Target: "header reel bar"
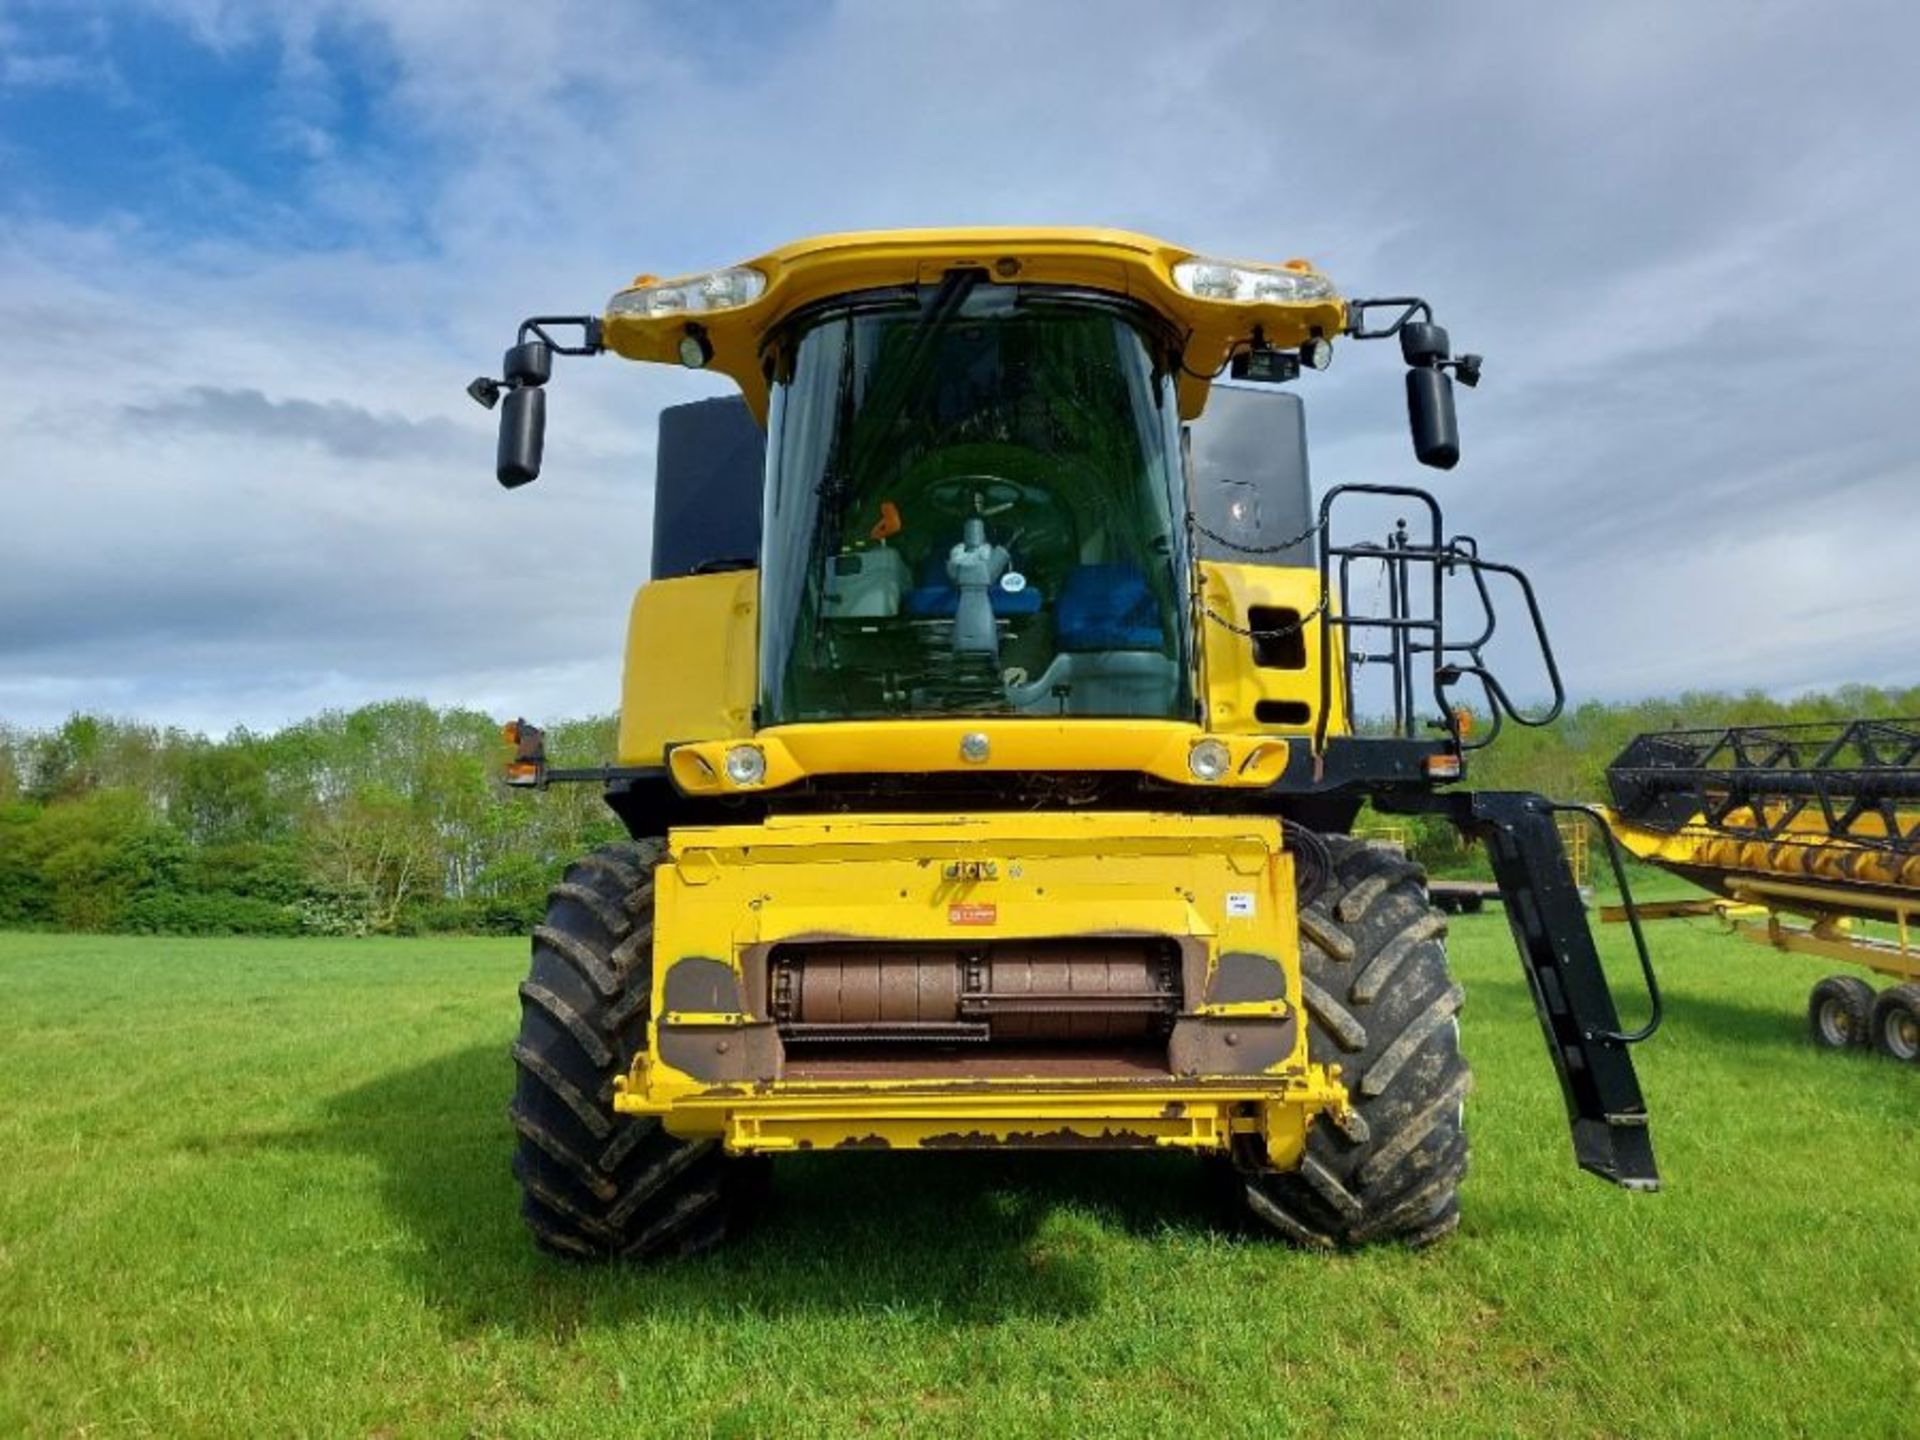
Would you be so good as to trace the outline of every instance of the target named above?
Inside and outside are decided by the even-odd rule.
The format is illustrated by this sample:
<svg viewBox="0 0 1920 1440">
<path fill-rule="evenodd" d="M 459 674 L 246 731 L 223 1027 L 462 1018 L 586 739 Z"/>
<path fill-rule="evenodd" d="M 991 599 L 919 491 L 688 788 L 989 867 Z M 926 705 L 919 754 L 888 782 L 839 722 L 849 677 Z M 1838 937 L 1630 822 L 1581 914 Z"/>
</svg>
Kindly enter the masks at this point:
<svg viewBox="0 0 1920 1440">
<path fill-rule="evenodd" d="M 1624 818 L 1650 829 L 1674 833 L 1704 829 L 1737 840 L 1805 847 L 1844 845 L 1900 856 L 1920 856 L 1920 718 L 1734 727 L 1650 733 L 1638 736 L 1606 771 L 1616 808 Z"/>
</svg>

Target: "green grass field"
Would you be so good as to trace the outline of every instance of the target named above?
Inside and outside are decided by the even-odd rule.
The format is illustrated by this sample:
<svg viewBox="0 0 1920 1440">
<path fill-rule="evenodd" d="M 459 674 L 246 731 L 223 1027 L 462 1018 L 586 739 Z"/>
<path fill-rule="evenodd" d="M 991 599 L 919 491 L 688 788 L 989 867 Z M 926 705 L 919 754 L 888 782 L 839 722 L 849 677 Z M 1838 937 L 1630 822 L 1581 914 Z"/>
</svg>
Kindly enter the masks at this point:
<svg viewBox="0 0 1920 1440">
<path fill-rule="evenodd" d="M 1672 1020 L 1641 1056 L 1667 1191 L 1631 1197 L 1574 1172 L 1556 1088 L 1499 915 L 1456 920 L 1454 953 L 1470 994 L 1463 1032 L 1479 1083 L 1468 1113 L 1475 1146 L 1462 1232 L 1436 1251 L 1325 1258 L 1220 1231 L 1199 1168 L 1174 1156 L 804 1156 L 778 1169 L 778 1210 L 753 1238 L 722 1253 L 652 1271 L 575 1270 L 537 1257 L 522 1237 L 506 1162 L 510 1039 L 524 945 L 495 941 L 275 942 L 0 936 L 0 1432 L 40 1434 L 1023 1435 L 1377 1433 L 1913 1435 L 1920 1432 L 1920 1252 L 1911 1221 L 1920 1173 L 1920 1073 L 1869 1057 L 1817 1054 L 1802 1040 L 1802 1004 L 1817 968 L 1720 937 L 1704 922 L 1657 927 Z"/>
</svg>

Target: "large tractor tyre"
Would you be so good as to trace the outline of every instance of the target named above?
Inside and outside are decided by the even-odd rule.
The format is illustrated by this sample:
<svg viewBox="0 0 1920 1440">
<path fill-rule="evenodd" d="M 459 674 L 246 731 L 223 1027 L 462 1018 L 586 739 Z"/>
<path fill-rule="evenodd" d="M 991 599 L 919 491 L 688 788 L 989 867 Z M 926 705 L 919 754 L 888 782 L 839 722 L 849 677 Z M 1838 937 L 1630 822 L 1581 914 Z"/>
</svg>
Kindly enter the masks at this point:
<svg viewBox="0 0 1920 1440">
<path fill-rule="evenodd" d="M 1820 1048 L 1836 1050 L 1866 1047 L 1871 1044 L 1871 1015 L 1875 997 L 1874 989 L 1858 976 L 1836 975 L 1824 978 L 1813 987 L 1809 998 L 1808 1021 L 1811 1038 Z"/>
<path fill-rule="evenodd" d="M 512 1167 L 522 1189 L 522 1214 L 540 1248 L 576 1260 L 640 1259 L 689 1254 L 718 1242 L 743 1218 L 765 1186 L 765 1162 L 726 1158 L 717 1142 L 684 1140 L 667 1133 L 655 1119 L 618 1115 L 612 1108 L 614 1079 L 626 1073 L 645 1041 L 652 982 L 653 872 L 663 851 L 658 841 L 604 846 L 572 864 L 549 897 L 546 921 L 533 932 L 531 973 L 520 989 L 523 1022 L 512 1050 L 518 1077 L 508 1116 L 519 1138 Z"/>
<path fill-rule="evenodd" d="M 1471 1074 L 1459 1050 L 1457 1016 L 1464 993 L 1451 977 L 1444 946 L 1445 920 L 1428 900 L 1424 871 L 1395 849 L 1330 835 L 1331 876 L 1301 914 L 1301 952 L 1311 1060 L 1340 1066 L 1354 1113 L 1343 1123 L 1324 1115 L 1313 1124 L 1299 1169 L 1281 1173 L 1253 1171 L 1244 1177 L 1246 1202 L 1255 1216 L 1297 1244 L 1314 1248 L 1346 1248 L 1390 1240 L 1421 1247 L 1447 1235 L 1458 1225 L 1457 1189 L 1467 1170 L 1468 1143 L 1461 1119 Z"/>
</svg>

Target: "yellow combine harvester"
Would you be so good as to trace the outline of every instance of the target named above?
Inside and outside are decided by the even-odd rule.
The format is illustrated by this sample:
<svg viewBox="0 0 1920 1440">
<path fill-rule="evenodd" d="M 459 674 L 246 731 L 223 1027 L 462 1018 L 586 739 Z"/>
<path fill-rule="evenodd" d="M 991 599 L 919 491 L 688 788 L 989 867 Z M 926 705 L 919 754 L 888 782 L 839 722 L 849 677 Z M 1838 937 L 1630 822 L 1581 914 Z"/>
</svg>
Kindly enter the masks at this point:
<svg viewBox="0 0 1920 1440">
<path fill-rule="evenodd" d="M 1308 487 L 1302 405 L 1285 385 L 1327 365 L 1341 339 L 1398 338 L 1417 455 L 1443 469 L 1459 458 L 1452 383 L 1480 376 L 1419 299 L 1347 301 L 1306 261 L 1244 265 L 1106 229 L 895 231 L 814 239 L 707 275 L 638 279 L 595 316 L 534 317 L 474 398 L 502 408 L 498 479 L 514 487 L 539 474 L 552 357 L 605 352 L 725 374 L 740 397 L 671 408 L 661 418 L 652 576 L 633 604 L 616 765 L 591 771 L 549 768 L 537 729 L 516 725 L 518 782 L 597 781 L 633 838 L 574 864 L 534 936 L 512 1111 L 525 1216 L 542 1247 L 580 1257 L 676 1254 L 717 1240 L 752 1208 L 771 1156 L 831 1149 L 1169 1147 L 1235 1164 L 1252 1215 L 1304 1245 L 1431 1240 L 1454 1228 L 1467 1151 L 1455 984 L 1419 867 L 1347 834 L 1360 807 L 1443 814 L 1489 843 L 1569 1110 L 1579 1164 L 1628 1187 L 1656 1184 L 1644 1104 L 1546 801 L 1457 790 L 1469 742 L 1449 690 L 1470 680 L 1495 714 L 1539 724 L 1558 710 L 1559 683 L 1526 579 L 1445 531 L 1437 502 L 1408 486 Z M 1545 716 L 1519 716 L 1483 661 L 1496 583 L 1522 594 L 1556 699 Z M 1421 518 L 1379 542 L 1341 543 L 1334 514 L 1365 498 Z M 1355 674 L 1371 663 L 1391 685 L 1391 728 L 1363 738 L 1352 723 Z M 1445 630 L 1441 606 L 1449 579 L 1485 609 L 1464 640 Z M 1355 609 L 1355 578 L 1379 572 L 1385 609 Z"/>
<path fill-rule="evenodd" d="M 1725 898 L 1640 907 L 1642 918 L 1718 913 L 1742 937 L 1787 952 L 1846 961 L 1901 982 L 1878 993 L 1858 975 L 1830 975 L 1813 986 L 1807 1019 L 1814 1042 L 1832 1049 L 1869 1046 L 1906 1063 L 1920 1063 L 1920 773 L 1920 720 L 1853 721 L 1660 732 L 1637 737 L 1607 771 L 1615 806 L 1605 818 L 1626 849 Z M 1862 924 L 1878 924 L 1884 933 L 1862 930 Z"/>
</svg>

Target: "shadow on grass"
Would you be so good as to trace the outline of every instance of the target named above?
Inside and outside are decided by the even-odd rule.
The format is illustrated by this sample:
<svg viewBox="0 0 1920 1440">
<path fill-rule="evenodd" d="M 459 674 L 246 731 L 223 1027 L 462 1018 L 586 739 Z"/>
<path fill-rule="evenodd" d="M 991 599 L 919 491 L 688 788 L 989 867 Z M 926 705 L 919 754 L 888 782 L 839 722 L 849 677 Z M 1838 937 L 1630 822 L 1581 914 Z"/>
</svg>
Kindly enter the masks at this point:
<svg viewBox="0 0 1920 1440">
<path fill-rule="evenodd" d="M 385 1202 L 407 1238 L 395 1258 L 431 1305 L 456 1327 L 565 1331 L 643 1316 L 784 1317 L 859 1310 L 944 1323 L 989 1323 L 1015 1314 L 1066 1318 L 1096 1308 L 1104 1291 L 1099 1229 L 1212 1236 L 1230 1218 L 1217 1173 L 1185 1156 L 1118 1154 L 866 1154 L 786 1157 L 775 1164 L 775 1202 L 751 1233 L 713 1253 L 653 1267 L 580 1267 L 539 1256 L 521 1226 L 508 1162 L 513 1136 L 503 1116 L 513 1074 L 503 1048 L 488 1045 L 445 1055 L 334 1098 L 324 1133 L 288 1137 L 294 1146 L 359 1154 L 376 1165 Z"/>
</svg>

